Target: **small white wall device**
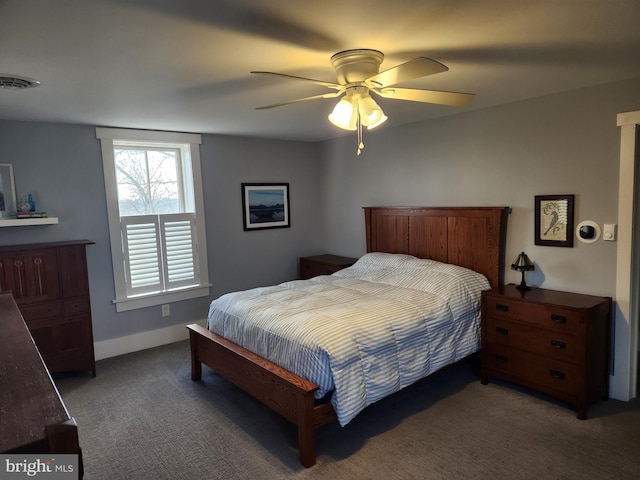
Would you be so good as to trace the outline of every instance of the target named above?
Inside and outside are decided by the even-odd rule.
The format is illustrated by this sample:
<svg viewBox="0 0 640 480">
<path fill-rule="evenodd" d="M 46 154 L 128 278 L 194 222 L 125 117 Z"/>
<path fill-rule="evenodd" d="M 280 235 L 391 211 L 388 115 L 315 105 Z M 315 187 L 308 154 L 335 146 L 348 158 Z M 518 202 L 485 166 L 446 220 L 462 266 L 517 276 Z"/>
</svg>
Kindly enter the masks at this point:
<svg viewBox="0 0 640 480">
<path fill-rule="evenodd" d="M 592 243 L 598 240 L 601 234 L 601 230 L 598 224 L 592 221 L 582 221 L 576 228 L 576 235 L 579 240 L 585 243 Z"/>
<path fill-rule="evenodd" d="M 606 241 L 615 241 L 616 239 L 616 224 L 604 224 L 603 233 L 603 240 Z"/>
</svg>

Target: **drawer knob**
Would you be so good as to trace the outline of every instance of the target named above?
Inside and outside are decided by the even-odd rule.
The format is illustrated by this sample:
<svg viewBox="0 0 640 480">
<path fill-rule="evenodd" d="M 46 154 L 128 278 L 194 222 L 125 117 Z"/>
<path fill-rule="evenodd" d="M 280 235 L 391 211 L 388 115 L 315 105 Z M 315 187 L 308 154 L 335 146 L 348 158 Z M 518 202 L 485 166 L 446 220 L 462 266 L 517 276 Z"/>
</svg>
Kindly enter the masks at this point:
<svg viewBox="0 0 640 480">
<path fill-rule="evenodd" d="M 500 304 L 496 304 L 496 309 L 499 311 L 504 312 L 508 312 L 509 310 L 509 309 L 508 305 Z"/>
<path fill-rule="evenodd" d="M 496 327 L 496 332 L 503 335 L 508 335 L 509 331 L 507 328 L 501 327 Z"/>
<path fill-rule="evenodd" d="M 561 371 L 553 369 L 550 370 L 550 375 L 555 378 L 563 380 L 565 379 L 565 373 Z"/>
<path fill-rule="evenodd" d="M 556 323 L 563 324 L 567 322 L 567 317 L 562 315 L 554 314 L 552 314 L 551 317 L 552 321 Z"/>
<path fill-rule="evenodd" d="M 565 349 L 566 347 L 566 343 L 562 341 L 556 340 L 551 340 L 551 344 L 554 348 L 561 349 Z"/>
<path fill-rule="evenodd" d="M 500 354 L 496 354 L 495 357 L 497 361 L 503 363 L 507 363 L 508 361 L 508 356 L 506 355 Z"/>
</svg>

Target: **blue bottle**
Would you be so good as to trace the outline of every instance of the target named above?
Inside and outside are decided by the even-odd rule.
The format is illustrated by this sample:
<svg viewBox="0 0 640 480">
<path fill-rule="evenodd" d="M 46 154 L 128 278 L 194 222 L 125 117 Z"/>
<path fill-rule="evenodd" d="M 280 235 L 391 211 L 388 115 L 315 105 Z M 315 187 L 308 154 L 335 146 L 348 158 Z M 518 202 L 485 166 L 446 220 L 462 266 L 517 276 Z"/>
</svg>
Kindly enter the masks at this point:
<svg viewBox="0 0 640 480">
<path fill-rule="evenodd" d="M 35 202 L 34 202 L 32 194 L 28 194 L 28 197 L 29 211 L 34 212 L 35 210 Z"/>
</svg>

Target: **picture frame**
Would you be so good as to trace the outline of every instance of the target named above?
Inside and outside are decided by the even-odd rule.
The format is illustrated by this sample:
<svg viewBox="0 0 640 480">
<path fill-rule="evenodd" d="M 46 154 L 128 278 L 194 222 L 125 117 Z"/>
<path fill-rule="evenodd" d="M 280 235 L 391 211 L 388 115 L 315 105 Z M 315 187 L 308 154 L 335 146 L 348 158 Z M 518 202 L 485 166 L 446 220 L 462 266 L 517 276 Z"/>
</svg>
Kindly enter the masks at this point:
<svg viewBox="0 0 640 480">
<path fill-rule="evenodd" d="M 245 231 L 280 228 L 290 228 L 289 200 L 289 183 L 241 183 L 242 192 L 243 226 Z"/>
<path fill-rule="evenodd" d="M 17 205 L 15 184 L 13 164 L 9 163 L 0 163 L 0 217 L 10 217 L 14 215 L 17 209 Z"/>
<path fill-rule="evenodd" d="M 573 247 L 574 221 L 574 194 L 567 195 L 539 195 L 535 196 L 535 245 L 563 247 Z"/>
</svg>

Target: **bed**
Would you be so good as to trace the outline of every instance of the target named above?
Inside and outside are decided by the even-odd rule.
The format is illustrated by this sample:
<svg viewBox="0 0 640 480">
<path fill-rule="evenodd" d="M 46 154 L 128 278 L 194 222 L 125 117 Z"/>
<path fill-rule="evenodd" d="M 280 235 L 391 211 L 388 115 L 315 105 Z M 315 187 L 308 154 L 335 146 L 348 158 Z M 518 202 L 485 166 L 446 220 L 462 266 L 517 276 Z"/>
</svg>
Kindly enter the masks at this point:
<svg viewBox="0 0 640 480">
<path fill-rule="evenodd" d="M 209 329 L 196 324 L 188 325 L 191 349 L 191 379 L 201 381 L 203 363 L 295 424 L 298 429 L 299 461 L 307 468 L 315 464 L 314 430 L 329 422 L 347 423 L 366 406 L 476 351 L 479 347 L 479 305 L 475 294 L 467 292 L 467 281 L 481 289 L 500 286 L 502 282 L 507 207 L 364 207 L 367 253 L 353 266 L 331 275 L 228 294 L 212 302 L 209 314 Z M 331 326 L 342 320 L 347 326 L 367 323 L 367 327 L 342 337 L 366 337 L 368 342 L 354 346 L 360 352 L 370 350 L 381 356 L 350 361 L 336 346 L 335 339 L 316 327 L 298 327 L 305 324 L 312 311 L 314 320 Z M 440 292 L 417 295 L 415 283 L 406 283 L 408 278 L 426 268 L 439 286 L 450 282 L 462 300 L 440 299 Z M 294 329 L 306 339 L 299 355 L 285 339 L 284 347 L 266 347 L 265 332 L 281 337 L 281 332 Z M 391 386 L 378 383 L 375 375 L 391 377 L 386 364 L 407 364 L 413 367 L 397 373 Z M 371 342 L 372 331 L 391 330 L 389 344 Z M 439 343 L 450 343 L 452 337 L 460 337 L 454 348 L 440 351 Z M 302 371 L 302 363 L 316 366 L 318 374 Z M 268 327 L 254 326 L 259 318 L 271 319 Z M 409 334 L 404 331 L 407 321 L 417 327 Z M 425 328 L 423 317 L 432 317 L 434 322 Z M 380 370 L 369 374 L 357 375 L 364 370 Z M 374 314 L 371 318 L 363 316 L 367 310 Z M 473 311 L 466 312 L 465 301 Z M 452 322 L 453 315 L 461 318 Z"/>
</svg>

